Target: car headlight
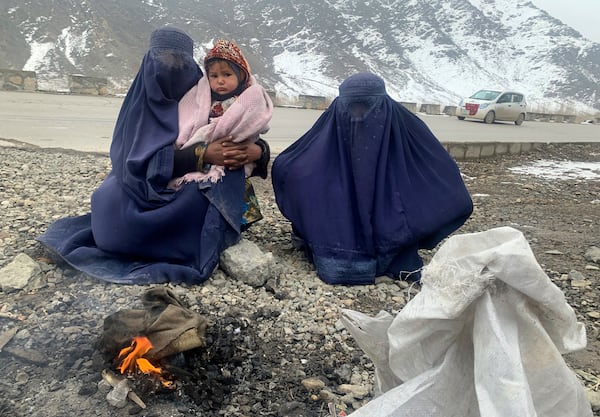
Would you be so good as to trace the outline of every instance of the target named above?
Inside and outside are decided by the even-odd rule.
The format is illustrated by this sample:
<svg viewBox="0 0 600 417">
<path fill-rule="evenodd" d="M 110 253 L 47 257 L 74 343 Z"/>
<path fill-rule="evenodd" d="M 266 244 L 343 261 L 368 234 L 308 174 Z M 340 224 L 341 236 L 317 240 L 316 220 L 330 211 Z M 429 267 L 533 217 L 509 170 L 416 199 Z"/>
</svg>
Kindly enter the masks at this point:
<svg viewBox="0 0 600 417">
<path fill-rule="evenodd" d="M 484 104 L 486 103 L 480 105 L 480 109 L 484 109 L 488 107 L 488 104 Z"/>
</svg>

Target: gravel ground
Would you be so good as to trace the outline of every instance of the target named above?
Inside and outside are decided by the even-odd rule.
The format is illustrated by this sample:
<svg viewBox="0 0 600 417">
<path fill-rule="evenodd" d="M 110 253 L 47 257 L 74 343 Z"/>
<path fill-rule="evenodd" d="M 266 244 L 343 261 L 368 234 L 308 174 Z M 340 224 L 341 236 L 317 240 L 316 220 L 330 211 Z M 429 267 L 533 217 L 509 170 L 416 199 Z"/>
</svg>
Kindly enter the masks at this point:
<svg viewBox="0 0 600 417">
<path fill-rule="evenodd" d="M 374 367 L 339 321 L 339 308 L 349 308 L 373 315 L 382 310 L 397 312 L 420 288 L 383 278 L 376 285 L 351 287 L 329 286 L 318 280 L 313 268 L 291 247 L 289 223 L 277 211 L 269 181 L 254 180 L 265 218 L 243 235 L 274 256 L 282 270 L 277 280 L 257 289 L 234 280 L 218 269 L 205 284 L 193 287 L 174 285 L 167 286 L 191 309 L 207 317 L 211 323 L 207 334 L 208 346 L 177 358 L 179 367 L 187 369 L 174 390 L 138 389 L 148 408 L 142 409 L 130 401 L 124 408 L 114 408 L 106 399 L 108 389 L 100 374 L 107 365 L 96 346 L 105 316 L 120 310 L 141 307 L 140 296 L 149 287 L 108 285 L 55 265 L 35 238 L 53 221 L 64 216 L 84 214 L 89 210 L 89 197 L 111 168 L 108 156 L 19 146 L 0 148 L 0 269 L 24 252 L 39 263 L 44 278 L 32 289 L 0 294 L 0 335 L 15 328 L 17 332 L 0 352 L 0 416 L 188 416 L 329 416 L 328 405 L 335 404 L 349 413 L 371 399 Z M 600 144 L 570 145 L 547 145 L 528 154 L 459 162 L 475 204 L 474 214 L 457 233 L 480 231 L 499 226 L 512 226 L 524 232 L 542 268 L 563 291 L 588 331 L 588 348 L 566 356 L 567 363 L 579 374 L 581 382 L 594 394 L 600 381 L 599 296 L 600 266 L 584 257 L 589 248 L 600 247 L 600 179 L 581 175 L 599 172 Z M 572 167 L 560 179 L 532 175 L 532 171 L 515 169 L 541 161 L 596 163 L 578 174 Z M 423 252 L 426 262 L 433 253 Z M 559 172 L 555 164 L 548 174 Z"/>
</svg>

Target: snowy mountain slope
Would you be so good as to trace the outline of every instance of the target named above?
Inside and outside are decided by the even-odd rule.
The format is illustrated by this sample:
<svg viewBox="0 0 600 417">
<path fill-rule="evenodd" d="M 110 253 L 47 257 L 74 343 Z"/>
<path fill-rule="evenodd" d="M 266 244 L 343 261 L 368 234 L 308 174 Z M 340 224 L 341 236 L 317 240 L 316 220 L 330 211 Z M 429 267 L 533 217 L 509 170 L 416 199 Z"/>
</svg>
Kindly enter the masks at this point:
<svg viewBox="0 0 600 417">
<path fill-rule="evenodd" d="M 398 100 L 450 104 L 482 87 L 515 88 L 527 93 L 531 104 L 549 110 L 600 110 L 600 45 L 584 38 L 576 31 L 524 0 L 304 0 L 260 0 L 242 3 L 230 0 L 86 0 L 79 2 L 68 0 L 20 1 L 4 0 L 0 6 L 0 67 L 37 71 L 41 87 L 58 86 L 68 73 L 110 78 L 117 88 L 126 89 L 137 70 L 152 30 L 165 24 L 174 24 L 186 30 L 197 42 L 196 58 L 201 59 L 214 39 L 221 37 L 233 39 L 241 45 L 255 74 L 267 88 L 288 96 L 300 94 L 335 96 L 340 82 L 355 71 L 373 71 L 386 79 L 389 93 Z"/>
</svg>

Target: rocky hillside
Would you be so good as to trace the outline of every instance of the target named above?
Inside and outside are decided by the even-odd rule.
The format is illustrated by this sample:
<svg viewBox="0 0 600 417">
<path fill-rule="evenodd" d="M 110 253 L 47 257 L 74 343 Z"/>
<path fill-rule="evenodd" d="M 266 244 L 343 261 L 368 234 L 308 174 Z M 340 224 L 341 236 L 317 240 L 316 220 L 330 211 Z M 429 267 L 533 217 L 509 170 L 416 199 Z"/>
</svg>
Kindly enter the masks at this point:
<svg viewBox="0 0 600 417">
<path fill-rule="evenodd" d="M 0 67 L 37 71 L 41 88 L 58 89 L 66 74 L 108 77 L 116 90 L 125 90 L 137 70 L 152 30 L 166 24 L 173 24 L 185 29 L 197 42 L 197 57 L 201 59 L 207 47 L 218 37 L 232 38 L 242 46 L 255 73 L 266 87 L 288 96 L 303 94 L 336 96 L 338 83 L 354 72 L 368 69 L 386 78 L 389 92 L 399 100 L 451 104 L 483 87 L 520 89 L 528 95 L 530 104 L 549 110 L 571 108 L 600 110 L 600 45 L 584 38 L 576 31 L 525 0 L 366 0 L 326 0 L 321 2 L 290 0 L 262 0 L 251 2 L 200 0 L 113 0 L 96 1 L 48 0 L 43 2 L 4 0 L 0 5 Z"/>
</svg>

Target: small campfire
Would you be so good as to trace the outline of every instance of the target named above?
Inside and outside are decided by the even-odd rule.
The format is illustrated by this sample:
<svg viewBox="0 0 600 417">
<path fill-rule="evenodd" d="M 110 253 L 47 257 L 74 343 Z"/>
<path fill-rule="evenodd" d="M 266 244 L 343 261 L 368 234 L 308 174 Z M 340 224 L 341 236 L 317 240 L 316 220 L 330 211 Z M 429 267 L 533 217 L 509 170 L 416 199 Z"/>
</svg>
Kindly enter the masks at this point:
<svg viewBox="0 0 600 417">
<path fill-rule="evenodd" d="M 111 314 L 104 319 L 104 328 L 98 344 L 104 358 L 103 380 L 112 388 L 105 398 L 113 407 L 122 408 L 133 402 L 142 409 L 157 401 L 173 399 L 190 401 L 200 411 L 208 413 L 221 409 L 228 398 L 237 379 L 245 377 L 250 369 L 262 371 L 261 347 L 255 342 L 260 339 L 254 335 L 247 319 L 233 316 L 213 317 L 209 323 L 204 314 L 209 315 L 209 311 L 198 311 L 203 306 L 195 306 L 197 310 L 192 310 L 186 306 L 166 287 L 155 287 L 146 291 L 142 296 L 143 309 L 133 309 L 121 310 Z"/>
<path fill-rule="evenodd" d="M 167 391 L 175 391 L 183 385 L 172 371 L 176 369 L 172 362 L 183 357 L 183 353 L 205 346 L 205 335 L 208 323 L 205 317 L 189 309 L 180 302 L 170 290 L 164 287 L 155 287 L 145 292 L 142 296 L 143 309 L 131 309 L 118 311 L 105 318 L 103 335 L 100 340 L 101 349 L 112 369 L 105 369 L 102 378 L 113 387 L 106 399 L 115 407 L 124 407 L 129 399 L 145 409 L 145 404 L 135 392 L 144 395 Z M 181 376 L 185 375 L 185 370 L 179 369 Z"/>
<path fill-rule="evenodd" d="M 173 376 L 156 363 L 157 361 L 145 356 L 152 352 L 153 345 L 147 336 L 134 336 L 129 345 L 121 349 L 114 359 L 115 367 L 119 374 L 107 369 L 103 370 L 102 377 L 113 389 L 106 398 L 115 407 L 124 407 L 129 399 L 142 408 L 146 408 L 146 404 L 135 391 L 146 393 L 151 392 L 156 392 L 162 389 L 173 390 L 177 387 Z"/>
<path fill-rule="evenodd" d="M 131 346 L 121 349 L 117 357 L 118 364 L 117 368 L 121 374 L 125 374 L 134 375 L 140 372 L 146 375 L 153 376 L 161 383 L 163 387 L 171 389 L 175 388 L 175 383 L 171 380 L 169 375 L 161 368 L 151 363 L 150 359 L 143 357 L 154 347 L 146 336 L 137 336 L 132 339 Z"/>
</svg>

